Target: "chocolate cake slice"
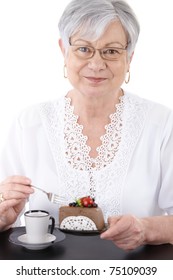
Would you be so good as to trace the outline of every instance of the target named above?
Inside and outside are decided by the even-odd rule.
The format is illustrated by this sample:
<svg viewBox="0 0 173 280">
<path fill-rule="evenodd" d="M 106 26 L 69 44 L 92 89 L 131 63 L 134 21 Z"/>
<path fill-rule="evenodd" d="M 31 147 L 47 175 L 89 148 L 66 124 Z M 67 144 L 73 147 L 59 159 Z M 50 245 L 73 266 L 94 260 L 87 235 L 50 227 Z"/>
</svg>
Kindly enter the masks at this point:
<svg viewBox="0 0 173 280">
<path fill-rule="evenodd" d="M 69 206 L 61 206 L 59 210 L 59 219 L 60 229 L 68 230 L 85 231 L 93 231 L 98 230 L 100 231 L 104 229 L 105 225 L 104 219 L 102 211 L 98 206 L 93 199 L 88 196 L 89 197 L 85 197 L 78 199 L 74 202 L 69 204 Z"/>
</svg>

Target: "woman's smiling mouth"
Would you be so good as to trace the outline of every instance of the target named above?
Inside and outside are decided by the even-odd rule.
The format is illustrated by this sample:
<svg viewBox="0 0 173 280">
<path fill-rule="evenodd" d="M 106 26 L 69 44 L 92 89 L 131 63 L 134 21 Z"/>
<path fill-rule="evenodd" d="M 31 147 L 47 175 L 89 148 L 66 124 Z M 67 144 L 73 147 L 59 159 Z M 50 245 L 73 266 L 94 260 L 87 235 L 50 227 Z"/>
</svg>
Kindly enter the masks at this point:
<svg viewBox="0 0 173 280">
<path fill-rule="evenodd" d="M 108 79 L 107 78 L 103 78 L 99 77 L 101 78 L 97 77 L 85 77 L 86 79 L 93 83 L 97 83 L 95 84 L 100 83 L 104 81 Z"/>
</svg>

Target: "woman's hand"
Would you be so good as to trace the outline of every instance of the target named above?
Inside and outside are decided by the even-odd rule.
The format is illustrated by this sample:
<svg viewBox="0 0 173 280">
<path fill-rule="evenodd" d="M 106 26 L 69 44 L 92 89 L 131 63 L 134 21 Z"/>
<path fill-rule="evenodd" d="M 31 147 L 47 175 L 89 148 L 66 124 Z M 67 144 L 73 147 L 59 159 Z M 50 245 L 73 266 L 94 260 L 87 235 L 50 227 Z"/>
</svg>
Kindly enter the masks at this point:
<svg viewBox="0 0 173 280">
<path fill-rule="evenodd" d="M 112 240 L 115 245 L 120 248 L 126 250 L 131 250 L 136 248 L 141 245 L 145 244 L 145 238 L 146 240 L 145 233 L 145 227 L 142 221 L 142 219 L 139 219 L 131 215 L 125 215 L 123 216 L 113 216 L 108 219 L 108 223 L 109 227 L 105 232 L 101 234 L 101 238 L 103 239 Z"/>
<path fill-rule="evenodd" d="M 29 185 L 31 184 L 31 180 L 26 177 L 20 176 L 11 176 L 13 177 L 9 177 L 1 183 L 0 184 L 0 193 L 2 200 L 1 198 L 0 207 L 0 231 L 2 231 L 6 230 L 11 227 L 11 226 L 15 221 L 25 205 L 26 201 L 30 194 L 34 192 L 34 191 Z"/>
</svg>

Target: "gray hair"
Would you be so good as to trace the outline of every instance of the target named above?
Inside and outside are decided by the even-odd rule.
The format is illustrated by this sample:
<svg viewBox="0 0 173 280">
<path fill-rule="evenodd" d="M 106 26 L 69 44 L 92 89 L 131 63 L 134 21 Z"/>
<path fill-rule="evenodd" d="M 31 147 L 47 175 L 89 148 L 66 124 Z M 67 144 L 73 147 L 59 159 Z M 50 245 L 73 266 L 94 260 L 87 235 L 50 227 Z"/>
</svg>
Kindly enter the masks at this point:
<svg viewBox="0 0 173 280">
<path fill-rule="evenodd" d="M 121 0 L 72 0 L 67 6 L 63 13 L 61 17 L 58 25 L 60 33 L 65 49 L 68 49 L 69 45 L 69 41 L 72 36 L 79 32 L 82 39 L 97 40 L 101 36 L 108 25 L 112 22 L 116 20 L 120 21 L 127 35 L 128 45 L 127 49 L 130 56 L 134 50 L 139 36 L 140 28 L 138 21 L 131 7 L 125 1 Z"/>
</svg>

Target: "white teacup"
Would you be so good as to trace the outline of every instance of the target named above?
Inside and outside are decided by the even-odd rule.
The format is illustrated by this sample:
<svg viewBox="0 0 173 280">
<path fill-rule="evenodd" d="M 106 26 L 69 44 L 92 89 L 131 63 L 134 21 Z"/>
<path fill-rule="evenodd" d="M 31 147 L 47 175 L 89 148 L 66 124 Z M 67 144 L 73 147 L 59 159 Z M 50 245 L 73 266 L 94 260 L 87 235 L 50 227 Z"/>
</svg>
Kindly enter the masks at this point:
<svg viewBox="0 0 173 280">
<path fill-rule="evenodd" d="M 46 242 L 46 239 L 49 228 L 49 223 L 51 219 L 50 233 L 52 234 L 54 229 L 55 224 L 55 220 L 47 211 L 41 210 L 30 210 L 24 213 L 26 230 L 27 237 L 27 241 L 30 243 L 42 243 Z"/>
</svg>

